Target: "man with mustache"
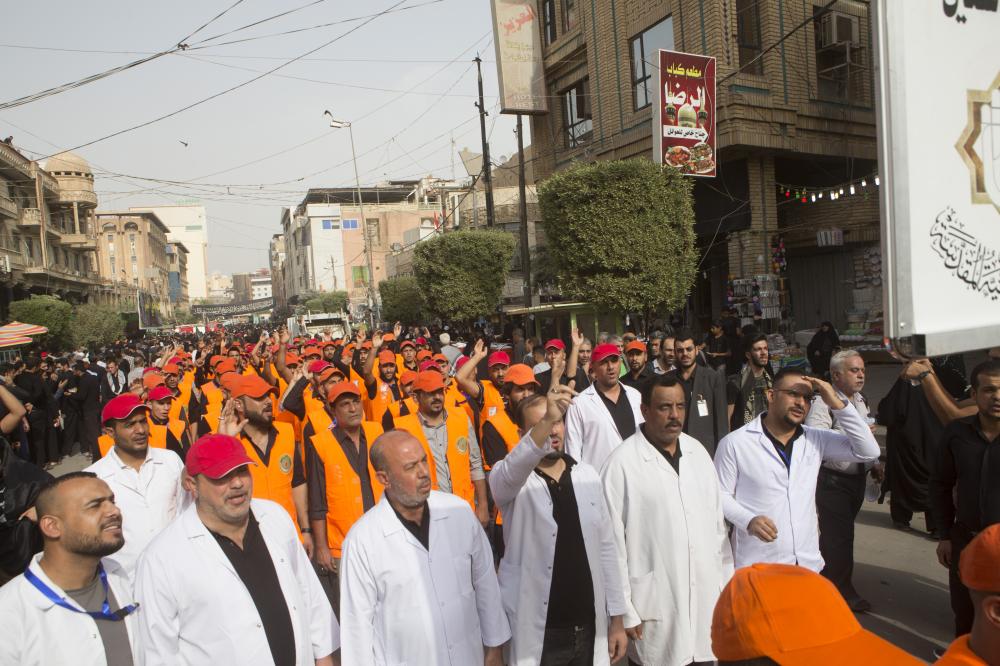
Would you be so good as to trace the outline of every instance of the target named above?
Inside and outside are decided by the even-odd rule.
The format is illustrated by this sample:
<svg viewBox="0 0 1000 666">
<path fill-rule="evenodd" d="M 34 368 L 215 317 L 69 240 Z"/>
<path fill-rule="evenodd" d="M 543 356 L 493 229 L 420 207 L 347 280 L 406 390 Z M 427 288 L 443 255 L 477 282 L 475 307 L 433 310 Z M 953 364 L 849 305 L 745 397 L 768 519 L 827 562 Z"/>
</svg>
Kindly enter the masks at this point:
<svg viewBox="0 0 1000 666">
<path fill-rule="evenodd" d="M 118 551 L 123 546 L 122 514 L 115 504 L 115 496 L 107 484 L 90 472 L 73 472 L 54 480 L 40 491 L 35 505 L 44 545 L 43 552 L 34 556 L 27 570 L 0 589 L 0 622 L 4 628 L 4 638 L 0 643 L 0 664 L 134 664 L 132 646 L 135 641 L 135 609 L 129 576 L 116 562 L 101 559 Z"/>
<path fill-rule="evenodd" d="M 240 441 L 229 435 L 218 434 L 201 437 L 189 450 L 185 465 L 184 484 L 195 502 L 152 542 L 140 560 L 134 592 L 143 609 L 138 619 L 139 660 L 146 665 L 235 664 L 271 664 L 278 666 L 326 666 L 334 663 L 333 653 L 339 646 L 339 629 L 334 614 L 286 510 L 272 501 L 252 498 L 254 489 L 253 461 Z"/>
<path fill-rule="evenodd" d="M 825 564 L 819 549 L 816 491 L 819 468 L 823 462 L 876 462 L 881 451 L 868 425 L 853 404 L 840 398 L 830 383 L 789 368 L 778 373 L 767 395 L 768 410 L 746 425 L 723 438 L 715 455 L 715 464 L 721 488 L 724 515 L 733 526 L 731 540 L 736 569 L 759 562 L 794 564 L 819 572 Z M 802 425 L 816 394 L 825 403 L 843 432 Z"/>
<path fill-rule="evenodd" d="M 124 525 L 125 545 L 109 556 L 130 575 L 134 572 L 139 555 L 155 536 L 186 508 L 191 500 L 182 485 L 183 464 L 177 454 L 170 450 L 150 446 L 149 406 L 130 392 L 110 400 L 103 409 L 102 420 L 106 435 L 113 440 L 113 445 L 108 453 L 85 470 L 94 474 L 108 484 L 115 496 L 115 502 L 125 518 Z"/>
<path fill-rule="evenodd" d="M 710 630 L 713 611 L 721 590 L 734 571 L 722 506 L 722 497 L 710 454 L 702 444 L 683 432 L 687 404 L 684 388 L 676 374 L 656 375 L 642 387 L 640 407 L 644 420 L 635 433 L 611 452 L 601 474 L 617 548 L 617 559 L 625 597 L 624 627 L 633 641 L 628 654 L 633 662 L 648 665 L 714 662 Z"/>
<path fill-rule="evenodd" d="M 509 626 L 502 607 L 492 552 L 484 531 L 464 500 L 432 489 L 431 466 L 425 446 L 408 432 L 392 431 L 379 436 L 372 445 L 369 459 L 384 490 L 383 499 L 354 524 L 343 543 L 341 570 L 342 659 L 345 664 L 391 664 L 402 663 L 465 666 L 499 666 L 503 663 L 500 648 L 510 637 Z"/>
</svg>

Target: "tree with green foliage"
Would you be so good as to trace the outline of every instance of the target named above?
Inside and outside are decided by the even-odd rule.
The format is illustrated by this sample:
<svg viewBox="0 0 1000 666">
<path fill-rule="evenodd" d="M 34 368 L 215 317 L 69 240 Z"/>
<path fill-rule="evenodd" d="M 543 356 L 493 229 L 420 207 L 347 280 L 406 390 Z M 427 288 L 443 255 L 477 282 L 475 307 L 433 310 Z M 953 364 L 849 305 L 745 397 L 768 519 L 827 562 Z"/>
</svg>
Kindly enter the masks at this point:
<svg viewBox="0 0 1000 666">
<path fill-rule="evenodd" d="M 336 313 L 346 309 L 349 299 L 348 295 L 346 291 L 333 291 L 331 292 L 311 292 L 307 298 L 300 299 L 306 310 L 317 313 Z"/>
<path fill-rule="evenodd" d="M 72 324 L 72 336 L 74 344 L 81 347 L 98 346 L 108 344 L 124 336 L 125 332 L 125 322 L 115 306 L 92 304 L 85 304 L 75 308 Z"/>
<path fill-rule="evenodd" d="M 382 319 L 391 322 L 399 321 L 405 324 L 415 324 L 422 323 L 425 304 L 423 296 L 416 278 L 411 276 L 402 276 L 383 280 L 379 285 L 382 308 Z"/>
<path fill-rule="evenodd" d="M 32 336 L 41 346 L 51 349 L 67 349 L 72 342 L 71 327 L 72 329 L 73 306 L 66 302 L 54 296 L 44 295 L 33 295 L 29 299 L 12 302 L 9 307 L 10 320 L 43 326 L 48 329 L 48 334 L 41 336 Z"/>
<path fill-rule="evenodd" d="M 414 271 L 429 313 L 444 320 L 470 322 L 481 316 L 490 316 L 500 303 L 503 287 L 510 269 L 515 245 L 515 238 L 507 232 L 487 230 L 470 230 L 447 233 L 418 244 L 414 252 Z"/>
<path fill-rule="evenodd" d="M 539 186 L 539 199 L 549 256 L 554 265 L 558 286 L 564 295 L 585 301 L 612 312 L 648 314 L 657 309 L 674 310 L 684 305 L 694 282 L 698 261 L 695 241 L 692 181 L 673 170 L 646 160 L 637 159 L 624 161 L 602 161 L 578 165 L 550 177 Z"/>
</svg>

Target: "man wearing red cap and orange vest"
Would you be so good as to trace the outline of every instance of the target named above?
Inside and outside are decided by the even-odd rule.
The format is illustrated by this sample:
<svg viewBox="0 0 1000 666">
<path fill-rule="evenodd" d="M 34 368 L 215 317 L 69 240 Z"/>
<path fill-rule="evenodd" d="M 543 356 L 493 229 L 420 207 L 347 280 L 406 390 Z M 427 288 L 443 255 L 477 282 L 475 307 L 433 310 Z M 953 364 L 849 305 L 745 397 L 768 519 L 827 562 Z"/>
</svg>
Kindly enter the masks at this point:
<svg viewBox="0 0 1000 666">
<path fill-rule="evenodd" d="M 418 413 L 394 419 L 395 427 L 409 432 L 431 452 L 434 460 L 432 479 L 437 488 L 444 492 L 450 492 L 466 500 L 473 508 L 481 524 L 486 525 L 489 519 L 485 477 L 480 450 L 474 427 L 465 412 L 456 408 L 445 409 L 445 384 L 442 374 L 436 371 L 426 370 L 419 373 L 414 384 L 414 390 L 418 407 Z"/>
<path fill-rule="evenodd" d="M 479 363 L 487 357 L 488 349 L 485 342 L 481 339 L 476 341 L 473 352 L 468 361 L 461 366 L 456 373 L 455 379 L 459 387 L 468 397 L 476 402 L 484 422 L 491 417 L 504 410 L 504 402 L 501 392 L 504 381 L 504 376 L 510 365 L 509 355 L 503 351 L 498 351 L 490 354 L 487 363 L 487 369 L 490 379 L 482 382 L 476 380 L 476 373 Z"/>
<path fill-rule="evenodd" d="M 538 392 L 539 386 L 531 368 L 524 364 L 514 364 L 507 369 L 502 386 L 502 396 L 506 403 L 505 407 L 487 418 L 482 429 L 481 447 L 484 459 L 484 465 L 487 469 L 491 468 L 520 442 L 518 428 L 514 421 L 514 415 L 518 406 L 523 399 Z"/>
<path fill-rule="evenodd" d="M 331 388 L 328 395 L 329 425 L 322 428 L 313 414 L 304 429 L 304 438 L 308 473 L 309 517 L 314 537 L 315 561 L 321 577 L 329 575 L 334 609 L 339 607 L 339 592 L 336 580 L 344 537 L 355 521 L 378 502 L 382 494 L 382 488 L 369 461 L 369 445 L 383 432 L 380 424 L 364 420 L 360 389 L 350 382 L 341 382 Z"/>
<path fill-rule="evenodd" d="M 307 552 L 312 555 L 312 540 L 308 517 L 307 488 L 300 446 L 296 445 L 293 428 L 288 423 L 274 422 L 271 396 L 277 389 L 258 376 L 250 375 L 241 377 L 235 382 L 228 402 L 220 420 L 219 433 L 238 437 L 250 458 L 256 463 L 251 469 L 254 482 L 254 497 L 273 501 L 282 506 L 297 525 Z"/>
<path fill-rule="evenodd" d="M 186 423 L 179 419 L 172 418 L 173 406 L 177 399 L 167 385 L 161 385 L 150 390 L 145 401 L 150 408 L 149 421 L 150 429 L 149 434 L 151 447 L 160 448 L 165 448 L 174 452 L 183 460 L 190 445 L 190 441 Z"/>
<path fill-rule="evenodd" d="M 961 636 L 953 642 L 941 659 L 935 663 L 939 666 L 982 666 L 1000 664 L 1000 524 L 994 524 L 980 532 L 961 552 L 959 568 L 962 583 L 969 591 L 974 607 L 974 616 L 971 633 Z"/>
</svg>

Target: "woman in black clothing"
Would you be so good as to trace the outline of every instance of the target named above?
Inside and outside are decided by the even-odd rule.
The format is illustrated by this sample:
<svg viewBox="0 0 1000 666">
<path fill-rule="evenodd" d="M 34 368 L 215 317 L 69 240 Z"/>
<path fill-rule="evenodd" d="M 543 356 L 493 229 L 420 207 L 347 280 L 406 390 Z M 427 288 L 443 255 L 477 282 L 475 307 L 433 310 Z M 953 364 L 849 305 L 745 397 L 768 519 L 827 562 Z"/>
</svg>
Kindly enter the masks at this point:
<svg viewBox="0 0 1000 666">
<path fill-rule="evenodd" d="M 818 377 L 826 377 L 829 371 L 831 356 L 836 352 L 840 345 L 839 337 L 831 322 L 825 320 L 810 342 L 807 347 L 808 359 L 814 375 Z"/>
</svg>

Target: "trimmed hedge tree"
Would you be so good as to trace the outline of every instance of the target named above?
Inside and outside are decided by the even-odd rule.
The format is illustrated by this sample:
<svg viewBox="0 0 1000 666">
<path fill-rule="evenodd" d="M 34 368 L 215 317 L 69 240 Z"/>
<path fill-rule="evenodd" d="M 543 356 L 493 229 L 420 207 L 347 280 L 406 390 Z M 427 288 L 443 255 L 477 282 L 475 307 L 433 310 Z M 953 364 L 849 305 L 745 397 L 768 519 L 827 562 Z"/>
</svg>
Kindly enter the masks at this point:
<svg viewBox="0 0 1000 666">
<path fill-rule="evenodd" d="M 384 280 L 378 284 L 382 307 L 382 316 L 385 321 L 392 322 L 399 321 L 405 324 L 417 324 L 422 322 L 424 310 L 424 300 L 417 279 L 411 276 L 401 276 Z"/>
</svg>

